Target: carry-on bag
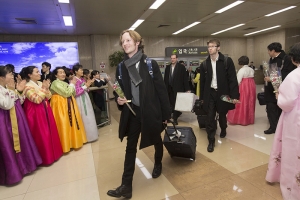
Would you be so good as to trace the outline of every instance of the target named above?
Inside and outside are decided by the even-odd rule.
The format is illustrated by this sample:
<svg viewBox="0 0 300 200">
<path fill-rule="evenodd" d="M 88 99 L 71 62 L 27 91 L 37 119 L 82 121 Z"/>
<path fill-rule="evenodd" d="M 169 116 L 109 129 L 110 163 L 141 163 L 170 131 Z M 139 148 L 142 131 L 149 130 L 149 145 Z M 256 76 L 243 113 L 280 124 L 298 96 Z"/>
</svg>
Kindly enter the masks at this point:
<svg viewBox="0 0 300 200">
<path fill-rule="evenodd" d="M 265 97 L 264 92 L 261 92 L 257 94 L 257 98 L 259 102 L 260 105 L 266 105 L 264 95 Z"/>
<path fill-rule="evenodd" d="M 182 127 L 180 126 L 176 127 L 172 121 L 173 126 L 166 126 L 165 129 L 165 133 L 164 137 L 163 142 L 164 145 L 171 157 L 177 157 L 190 158 L 194 160 L 195 160 L 196 144 L 197 143 L 195 135 L 192 128 L 190 127 Z"/>
<path fill-rule="evenodd" d="M 198 123 L 200 128 L 206 128 L 206 126 L 207 114 L 203 108 L 203 105 L 199 99 L 198 98 L 195 102 L 195 103 L 192 110 L 191 111 L 191 112 L 196 114 L 197 116 Z"/>
</svg>

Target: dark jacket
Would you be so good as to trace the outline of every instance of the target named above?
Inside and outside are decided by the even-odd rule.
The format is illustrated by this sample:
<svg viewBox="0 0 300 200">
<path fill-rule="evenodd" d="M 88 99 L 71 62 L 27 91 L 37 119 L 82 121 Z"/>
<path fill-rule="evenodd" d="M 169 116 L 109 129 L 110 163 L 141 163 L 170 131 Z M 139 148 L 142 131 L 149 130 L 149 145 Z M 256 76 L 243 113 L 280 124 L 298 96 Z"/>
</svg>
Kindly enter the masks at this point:
<svg viewBox="0 0 300 200">
<path fill-rule="evenodd" d="M 101 110 L 105 110 L 105 102 L 103 94 L 103 89 L 100 89 L 92 91 L 93 99 L 96 106 Z M 93 84 L 93 86 L 98 87 L 100 87 L 106 85 L 106 81 L 104 81 L 100 80 L 99 83 L 96 79 Z"/>
<path fill-rule="evenodd" d="M 185 92 L 190 90 L 189 84 L 188 81 L 188 76 L 185 74 L 187 73 L 185 68 L 186 67 L 181 64 L 177 63 L 174 69 L 172 83 L 172 87 L 175 94 L 175 96 L 177 92 Z M 170 73 L 171 65 L 167 65 L 165 71 L 164 80 L 166 88 L 168 88 L 169 84 Z"/>
<path fill-rule="evenodd" d="M 49 74 L 45 75 L 45 73 L 42 73 L 41 76 L 41 80 L 39 81 L 44 82 L 42 81 L 49 79 L 50 81 L 52 77 L 50 76 L 52 76 L 52 72 L 49 72 Z"/>
<path fill-rule="evenodd" d="M 140 104 L 141 116 L 141 136 L 140 149 L 153 145 L 159 142 L 161 136 L 162 128 L 162 123 L 163 121 L 171 118 L 171 113 L 167 90 L 164 84 L 160 69 L 156 61 L 152 59 L 153 79 L 149 73 L 147 64 L 145 63 L 146 55 L 143 55 L 140 61 L 139 68 L 139 73 L 142 79 L 142 81 L 139 85 Z M 119 71 L 117 67 L 116 74 L 116 79 L 119 83 L 121 87 L 124 92 L 125 96 L 128 100 L 132 99 L 131 88 L 130 82 L 131 82 L 128 71 L 125 65 L 121 64 L 122 80 L 119 76 Z M 128 128 L 128 122 L 130 111 L 126 104 L 121 106 L 117 104 L 119 109 L 122 110 L 120 119 L 119 130 L 119 137 L 122 141 L 127 134 Z"/>
<path fill-rule="evenodd" d="M 237 80 L 235 67 L 233 61 L 229 56 L 227 59 L 227 67 L 225 67 L 224 59 L 224 55 L 219 52 L 219 57 L 216 63 L 217 83 L 218 88 L 217 93 L 218 93 L 217 108 L 217 112 L 226 112 L 235 108 L 234 104 L 223 101 L 219 98 L 223 95 L 229 95 L 233 99 L 239 99 L 239 88 Z M 200 100 L 204 100 L 204 107 L 203 105 L 204 110 L 208 111 L 208 106 L 210 98 L 211 87 L 212 75 L 213 75 L 210 55 L 206 60 L 206 65 L 207 71 L 203 68 L 203 63 L 201 63 L 200 68 Z"/>
<path fill-rule="evenodd" d="M 270 64 L 275 63 L 277 63 L 277 67 L 281 67 L 282 65 L 282 61 L 284 60 L 283 68 L 281 70 L 282 78 L 282 82 L 288 74 L 295 69 L 296 69 L 296 66 L 294 65 L 293 64 L 290 57 L 282 50 L 280 54 L 276 57 L 272 59 L 271 57 L 269 61 Z M 274 89 L 271 82 L 270 83 L 269 81 L 267 86 L 264 86 L 265 96 L 265 101 L 268 102 L 277 102 L 274 92 Z"/>
</svg>

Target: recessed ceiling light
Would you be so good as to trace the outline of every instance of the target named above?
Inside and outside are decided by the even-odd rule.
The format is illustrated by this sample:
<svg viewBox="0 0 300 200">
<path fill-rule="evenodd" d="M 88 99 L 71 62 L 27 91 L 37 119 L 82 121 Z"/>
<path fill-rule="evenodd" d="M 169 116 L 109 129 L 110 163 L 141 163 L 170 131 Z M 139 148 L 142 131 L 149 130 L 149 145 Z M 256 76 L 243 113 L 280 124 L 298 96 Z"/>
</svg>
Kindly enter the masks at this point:
<svg viewBox="0 0 300 200">
<path fill-rule="evenodd" d="M 69 0 L 58 0 L 59 3 L 69 3 Z"/>
<path fill-rule="evenodd" d="M 225 11 L 230 9 L 242 3 L 244 3 L 244 1 L 239 0 L 235 2 L 215 12 L 216 13 L 220 13 L 225 12 Z"/>
<path fill-rule="evenodd" d="M 184 31 L 202 22 L 195 22 L 187 26 L 182 29 L 181 29 L 178 31 L 173 33 L 173 35 L 175 35 Z"/>
<path fill-rule="evenodd" d="M 66 27 L 67 26 L 73 26 L 72 19 L 72 17 L 70 16 L 63 16 L 64 22 Z"/>
<path fill-rule="evenodd" d="M 144 19 L 139 19 L 128 29 L 131 30 L 135 30 L 142 22 L 143 24 Z"/>
<path fill-rule="evenodd" d="M 216 35 L 220 33 L 225 32 L 232 29 L 245 25 L 246 24 L 240 24 L 235 26 L 219 31 L 220 32 L 216 32 L 210 35 Z"/>
<path fill-rule="evenodd" d="M 280 13 L 291 9 L 297 7 L 295 6 L 291 6 L 289 7 L 288 7 L 284 9 L 279 10 L 275 12 L 265 15 L 267 17 Z"/>
<path fill-rule="evenodd" d="M 280 27 L 282 25 L 278 25 L 276 26 L 275 26 L 268 28 L 253 32 L 246 34 L 243 35 L 246 36 L 254 34 L 265 31 L 276 28 Z"/>
<path fill-rule="evenodd" d="M 165 1 L 166 0 L 156 0 L 150 7 L 149 9 L 156 9 L 162 5 Z"/>
</svg>

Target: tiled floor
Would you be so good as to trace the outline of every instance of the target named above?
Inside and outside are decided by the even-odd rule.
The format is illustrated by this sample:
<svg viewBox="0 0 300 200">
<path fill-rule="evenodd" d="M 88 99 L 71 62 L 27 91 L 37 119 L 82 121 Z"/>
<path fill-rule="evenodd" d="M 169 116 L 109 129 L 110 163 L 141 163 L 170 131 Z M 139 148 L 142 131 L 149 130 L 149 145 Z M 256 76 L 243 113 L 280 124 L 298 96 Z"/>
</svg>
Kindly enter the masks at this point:
<svg viewBox="0 0 300 200">
<path fill-rule="evenodd" d="M 179 119 L 179 125 L 192 127 L 197 138 L 197 152 L 195 161 L 177 158 L 171 158 L 165 149 L 163 161 L 163 175 L 157 179 L 152 179 L 151 174 L 153 167 L 153 160 L 154 148 L 151 147 L 138 151 L 133 186 L 133 200 L 204 200 L 208 199 L 217 200 L 237 199 L 246 200 L 261 200 L 282 199 L 279 184 L 269 184 L 264 180 L 274 135 L 266 135 L 262 133 L 268 126 L 265 110 L 265 107 L 257 104 L 255 124 L 247 126 L 235 126 L 229 125 L 226 138 L 222 139 L 218 136 L 214 153 L 206 152 L 207 139 L 205 130 L 199 129 L 195 114 L 185 112 Z M 99 140 L 93 143 L 86 144 L 83 148 L 65 155 L 50 167 L 41 167 L 35 172 L 25 177 L 21 183 L 8 187 L 0 186 L 0 200 L 94 200 L 115 199 L 106 195 L 107 190 L 114 188 L 120 185 L 123 167 L 126 139 L 121 143 L 118 137 L 118 125 L 120 113 L 112 100 L 111 105 L 112 124 L 99 129 L 100 135 Z M 256 91 L 260 91 L 262 86 L 258 86 Z"/>
</svg>

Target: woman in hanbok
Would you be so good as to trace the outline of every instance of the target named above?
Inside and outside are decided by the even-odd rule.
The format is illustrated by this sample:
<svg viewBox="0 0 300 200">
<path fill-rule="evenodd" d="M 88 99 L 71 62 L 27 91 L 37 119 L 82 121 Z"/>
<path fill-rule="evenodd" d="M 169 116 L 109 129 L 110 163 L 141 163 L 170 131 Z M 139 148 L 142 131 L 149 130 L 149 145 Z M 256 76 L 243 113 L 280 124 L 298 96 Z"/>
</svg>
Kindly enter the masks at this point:
<svg viewBox="0 0 300 200">
<path fill-rule="evenodd" d="M 87 82 L 84 80 L 83 75 L 83 70 L 81 65 L 77 64 L 78 65 L 74 65 L 72 70 L 74 73 L 77 80 L 76 84 L 75 85 L 76 94 L 76 98 L 75 98 L 78 105 L 79 109 L 84 125 L 87 136 L 87 141 L 90 142 L 94 141 L 98 139 L 98 130 L 97 126 L 94 112 L 92 104 L 89 96 L 88 93 L 90 85 L 94 82 L 94 79 L 88 79 Z"/>
<path fill-rule="evenodd" d="M 79 112 L 77 104 L 73 96 L 75 93 L 75 88 L 76 80 L 74 77 L 70 82 L 70 86 L 66 81 L 65 83 L 66 75 L 63 67 L 57 67 L 53 72 L 53 80 L 50 89 L 53 94 L 50 102 L 57 125 L 62 147 L 64 153 L 69 152 L 73 148 L 77 149 L 83 146 L 83 144 L 87 142 L 85 128 L 83 124 L 82 119 Z"/>
<path fill-rule="evenodd" d="M 95 104 L 100 110 L 100 111 L 104 111 L 105 109 L 105 100 L 103 94 L 104 96 L 104 89 L 100 89 L 92 91 L 93 100 Z M 107 84 L 108 80 L 100 78 L 100 72 L 97 70 L 93 70 L 91 73 L 91 78 L 94 79 L 92 86 L 97 87 L 101 87 Z"/>
<path fill-rule="evenodd" d="M 18 80 L 18 82 L 15 87 L 14 77 L 10 67 L 4 66 L 0 66 L 0 119 L 1 123 L 0 128 L 0 185 L 10 185 L 20 182 L 25 175 L 34 171 L 42 162 L 41 158 L 33 139 L 21 104 L 24 100 L 24 96 L 22 95 L 26 82 Z"/>
<path fill-rule="evenodd" d="M 196 85 L 196 94 L 199 98 L 200 96 L 200 67 L 196 68 L 196 71 L 197 73 L 194 79 L 193 80 L 193 81 Z"/>
<path fill-rule="evenodd" d="M 27 80 L 24 92 L 26 98 L 23 106 L 33 138 L 36 144 L 43 161 L 42 165 L 50 165 L 61 157 L 63 153 L 58 134 L 57 128 L 49 102 L 52 95 L 49 89 L 50 83 L 49 79 L 42 82 L 40 82 L 41 76 L 39 71 L 37 67 L 33 66 L 29 66 L 22 69 L 21 74 L 22 78 Z"/>
<path fill-rule="evenodd" d="M 290 54 L 293 64 L 298 67 L 286 76 L 279 88 L 279 93 L 276 93 L 277 101 L 278 106 L 282 109 L 282 111 L 276 130 L 272 150 L 270 156 L 266 180 L 271 183 L 276 182 L 280 182 L 280 186 L 283 198 L 286 200 L 298 200 L 300 197 L 300 43 L 296 43 L 290 50 L 289 54 Z"/>
<path fill-rule="evenodd" d="M 254 79 L 254 70 L 250 67 L 248 66 L 249 62 L 249 58 L 246 56 L 241 56 L 238 60 L 239 65 L 243 66 L 242 67 L 237 73 L 237 77 L 239 85 L 240 101 L 240 103 L 236 104 L 235 105 L 235 109 L 228 112 L 227 119 L 230 124 L 234 124 L 243 125 L 245 126 L 250 124 L 254 124 L 255 115 L 256 93 L 256 87 Z"/>
</svg>

